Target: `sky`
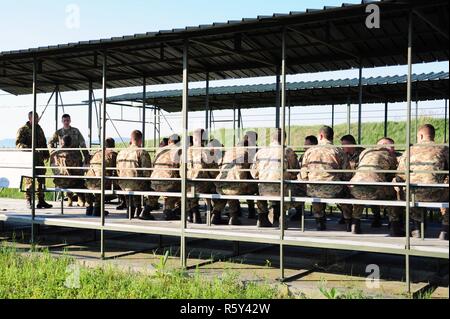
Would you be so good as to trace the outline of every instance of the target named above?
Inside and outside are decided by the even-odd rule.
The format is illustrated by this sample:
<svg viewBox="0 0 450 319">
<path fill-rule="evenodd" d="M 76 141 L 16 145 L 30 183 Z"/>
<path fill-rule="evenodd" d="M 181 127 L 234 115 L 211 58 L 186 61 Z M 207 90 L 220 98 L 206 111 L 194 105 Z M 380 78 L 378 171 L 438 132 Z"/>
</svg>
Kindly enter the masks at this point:
<svg viewBox="0 0 450 319">
<path fill-rule="evenodd" d="M 174 0 L 140 0 L 120 1 L 116 0 L 76 1 L 47 0 L 33 1 L 29 0 L 13 1 L 0 0 L 0 51 L 4 51 L 120 36 L 224 21 L 292 11 L 301 11 L 307 8 L 321 8 L 326 5 L 341 5 L 342 1 L 324 0 L 307 1 L 301 0 L 232 0 L 222 1 L 192 0 L 188 1 Z M 0 90 L 0 140 L 14 138 L 17 130 L 26 120 L 26 115 L 32 105 L 32 95 L 12 96 Z M 329 106 L 319 107 L 293 108 L 292 113 L 292 124 L 329 124 L 331 118 Z M 358 77 L 358 70 L 341 71 L 288 76 L 288 81 L 297 81 L 348 78 Z M 243 111 L 244 126 L 273 126 L 274 109 L 263 109 L 256 116 L 253 111 Z M 82 107 L 67 107 L 63 110 L 72 115 L 73 125 L 78 127 L 87 138 L 87 120 L 86 109 Z M 275 82 L 274 76 L 265 78 L 219 81 L 212 82 L 210 86 L 268 83 Z M 363 77 L 406 73 L 406 66 L 385 68 L 369 69 L 363 70 Z M 443 116 L 442 101 L 420 102 L 420 114 Z M 51 103 L 43 116 L 41 123 L 47 136 L 51 135 L 55 128 L 53 107 Z M 109 115 L 113 118 L 122 117 L 138 121 L 141 117 L 138 111 L 110 107 Z M 433 63 L 414 66 L 413 72 L 417 73 L 437 71 L 449 71 L 448 63 Z M 110 124 L 107 128 L 109 135 L 127 137 L 136 124 L 116 122 L 117 133 Z M 78 103 L 87 99 L 87 91 L 61 93 L 64 104 Z M 381 112 L 383 105 L 370 105 L 370 110 L 363 113 L 363 121 L 377 121 L 382 120 Z M 405 103 L 392 104 L 391 120 L 404 120 Z M 190 129 L 203 126 L 204 121 L 202 113 L 190 113 Z M 132 92 L 140 92 L 142 88 L 109 89 L 108 96 Z M 346 106 L 338 106 L 336 118 L 337 123 L 346 121 Z M 179 115 L 169 115 L 167 120 L 172 128 L 180 127 L 181 119 Z M 47 93 L 38 95 L 39 114 L 43 111 L 49 97 Z M 147 91 L 181 88 L 179 84 L 169 85 L 148 86 Z M 216 119 L 231 119 L 233 114 L 229 111 L 214 112 Z M 173 132 L 163 123 L 161 135 L 167 135 Z M 70 19 L 75 10 L 79 10 L 79 23 Z M 192 83 L 190 87 L 202 87 L 205 83 Z M 215 127 L 231 127 L 231 123 L 224 123 Z M 356 118 L 356 105 L 352 110 L 352 118 Z M 358 3 L 361 1 L 347 0 L 343 2 Z M 153 130 L 150 124 L 147 130 Z M 96 92 L 96 96 L 100 96 L 100 92 Z"/>
</svg>

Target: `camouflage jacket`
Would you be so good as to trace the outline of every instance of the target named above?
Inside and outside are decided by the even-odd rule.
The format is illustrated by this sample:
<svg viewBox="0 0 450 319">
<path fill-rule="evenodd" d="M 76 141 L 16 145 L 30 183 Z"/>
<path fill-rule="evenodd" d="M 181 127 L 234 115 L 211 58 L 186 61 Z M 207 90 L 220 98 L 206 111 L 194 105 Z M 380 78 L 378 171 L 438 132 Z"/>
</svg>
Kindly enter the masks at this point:
<svg viewBox="0 0 450 319">
<path fill-rule="evenodd" d="M 249 152 L 248 148 L 244 147 L 244 143 L 239 143 L 236 147 L 229 150 L 224 155 L 220 164 L 220 171 L 216 179 L 227 180 L 247 180 L 252 179 L 250 172 L 251 162 L 252 158 L 249 158 Z M 215 186 L 219 186 L 226 188 L 230 188 L 241 189 L 241 183 L 231 183 L 217 182 Z"/>
<path fill-rule="evenodd" d="M 322 170 L 330 170 L 349 169 L 349 165 L 347 156 L 341 148 L 328 146 L 333 144 L 330 140 L 325 142 L 319 142 L 319 145 L 308 149 L 305 153 L 303 157 L 301 172 L 300 177 L 302 180 L 317 181 L 344 181 L 350 179 L 349 174 L 342 173 L 328 172 Z M 323 145 L 327 145 L 327 147 L 320 146 Z"/>
<path fill-rule="evenodd" d="M 93 177 L 101 177 L 102 155 L 102 150 L 95 152 L 91 158 L 90 163 L 90 169 L 86 172 L 86 176 Z M 105 152 L 105 168 L 116 168 L 117 154 L 114 150 L 106 149 Z M 99 189 L 101 184 L 100 179 L 86 179 L 86 185 L 88 189 Z M 109 177 L 116 176 L 116 170 L 106 170 L 104 175 Z M 110 189 L 112 184 L 115 184 L 110 180 L 106 180 L 105 185 L 105 189 Z"/>
<path fill-rule="evenodd" d="M 30 122 L 28 122 L 20 128 L 17 133 L 15 143 L 17 148 L 25 148 L 32 149 L 32 126 Z M 36 126 L 36 148 L 47 148 L 46 139 L 45 135 L 40 125 L 38 123 Z M 42 163 L 50 157 L 49 153 L 46 149 L 45 151 L 36 151 L 36 159 L 38 163 L 40 162 Z"/>
<path fill-rule="evenodd" d="M 82 157 L 81 159 L 81 154 L 77 151 L 65 150 L 63 149 L 52 153 L 51 158 L 51 163 L 52 169 L 55 175 L 68 176 L 80 176 L 84 175 L 84 171 L 81 169 L 69 169 L 72 167 L 78 168 L 83 166 Z"/>
<path fill-rule="evenodd" d="M 362 148 L 356 147 L 354 153 L 350 155 L 348 153 L 347 155 L 349 166 L 350 169 L 354 170 L 357 168 L 360 158 L 361 153 L 365 150 Z"/>
<path fill-rule="evenodd" d="M 217 160 L 216 156 L 209 150 L 205 148 L 189 147 L 187 155 L 187 179 L 214 179 L 218 176 L 218 171 L 206 171 L 203 169 L 218 169 L 219 166 Z"/>
<path fill-rule="evenodd" d="M 62 128 L 56 131 L 51 138 L 48 143 L 48 147 L 49 149 L 58 148 L 61 144 L 61 140 L 65 134 L 70 136 L 72 141 L 70 149 L 71 148 L 86 148 L 86 144 L 84 138 L 81 133 L 78 129 L 74 127 L 69 127 L 71 128 L 67 129 Z M 89 158 L 89 152 L 86 150 L 82 150 L 84 151 L 81 151 L 85 157 L 85 158 Z"/>
<path fill-rule="evenodd" d="M 357 167 L 357 171 L 354 175 L 351 181 L 358 182 L 386 182 L 391 181 L 395 174 L 375 173 L 371 171 L 378 170 L 396 170 L 397 166 L 397 161 L 396 157 L 390 154 L 389 151 L 384 148 L 375 148 L 371 149 L 366 149 L 360 154 L 359 163 Z"/>
<path fill-rule="evenodd" d="M 155 156 L 154 163 L 154 169 L 151 174 L 151 178 L 180 178 L 179 171 L 181 155 L 181 148 L 174 144 L 172 144 L 161 148 L 158 150 Z M 170 183 L 170 181 L 152 181 L 152 185 L 155 184 Z M 176 182 L 179 183 L 179 181 Z"/>
<path fill-rule="evenodd" d="M 446 174 L 432 174 L 433 171 L 444 171 L 449 169 L 449 148 L 446 146 L 436 146 L 434 142 L 424 142 L 419 145 L 415 145 L 410 148 L 410 169 L 413 171 L 428 171 L 431 173 L 411 173 L 410 178 L 412 183 L 437 184 L 445 183 L 444 182 L 447 176 Z M 406 152 L 399 160 L 398 171 L 406 171 Z M 404 180 L 404 174 L 398 173 L 398 174 Z"/>
</svg>

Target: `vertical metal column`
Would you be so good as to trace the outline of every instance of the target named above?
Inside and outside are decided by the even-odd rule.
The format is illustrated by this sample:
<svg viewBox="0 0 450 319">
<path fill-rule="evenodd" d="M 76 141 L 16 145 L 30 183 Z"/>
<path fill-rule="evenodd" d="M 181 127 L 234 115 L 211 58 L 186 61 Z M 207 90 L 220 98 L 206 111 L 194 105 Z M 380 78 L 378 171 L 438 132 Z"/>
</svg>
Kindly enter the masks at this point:
<svg viewBox="0 0 450 319">
<path fill-rule="evenodd" d="M 387 137 L 388 135 L 388 102 L 385 102 L 384 113 L 384 137 Z"/>
<path fill-rule="evenodd" d="M 406 234 L 405 253 L 405 265 L 407 292 L 410 293 L 411 291 L 410 264 L 409 252 L 410 248 L 410 200 L 411 196 L 410 189 L 410 155 L 411 135 L 410 137 L 411 129 L 411 114 L 412 68 L 412 22 L 412 11 L 409 14 L 408 39 L 407 59 L 408 63 L 407 84 L 407 98 L 406 141 L 405 145 L 406 157 L 406 192 L 405 196 L 406 208 L 406 215 L 405 230 Z"/>
<path fill-rule="evenodd" d="M 280 128 L 280 68 L 281 67 L 277 66 L 276 71 L 276 107 L 275 122 L 275 126 L 276 128 Z"/>
<path fill-rule="evenodd" d="M 242 135 L 241 129 L 242 131 L 241 121 L 242 117 L 241 116 L 241 108 L 238 104 L 238 121 L 237 119 L 238 123 L 238 142 L 241 139 Z"/>
<path fill-rule="evenodd" d="M 35 242 L 35 208 L 36 200 L 35 202 L 36 190 L 36 158 L 37 130 L 35 122 L 36 122 L 37 110 L 37 77 L 38 61 L 34 57 L 33 64 L 32 89 L 33 99 L 33 103 L 32 128 L 32 145 L 31 149 L 32 153 L 32 179 L 31 206 L 32 204 L 31 213 L 32 217 L 31 224 L 31 235 L 30 242 L 32 246 Z"/>
<path fill-rule="evenodd" d="M 59 85 L 56 85 L 55 90 L 55 131 L 59 130 L 58 129 L 59 121 Z"/>
<path fill-rule="evenodd" d="M 237 145 L 236 144 L 236 103 L 234 100 L 233 107 L 233 146 Z"/>
<path fill-rule="evenodd" d="M 100 231 L 101 239 L 100 237 L 101 254 L 101 258 L 104 259 L 105 257 L 105 240 L 104 236 L 105 214 L 105 174 L 106 170 L 105 165 L 105 155 L 106 147 L 105 143 L 106 135 L 106 124 L 107 92 L 107 53 L 105 50 L 103 53 L 102 78 L 102 105 L 101 142 L 100 140 L 101 146 L 102 157 L 101 170 L 101 225 Z"/>
<path fill-rule="evenodd" d="M 284 179 L 285 165 L 284 161 L 285 153 L 285 140 L 286 120 L 285 116 L 286 102 L 286 31 L 287 30 L 283 29 L 282 36 L 282 48 L 281 79 L 281 122 L 281 139 L 280 178 L 280 245 L 280 275 L 281 279 L 285 279 L 284 258 L 284 246 L 283 244 L 285 232 L 285 210 L 284 199 L 285 195 L 284 188 L 285 184 Z"/>
<path fill-rule="evenodd" d="M 206 75 L 206 83 L 205 102 L 205 127 L 207 134 L 209 140 L 210 135 L 209 128 L 209 87 L 209 72 L 207 72 Z"/>
<path fill-rule="evenodd" d="M 334 131 L 335 116 L 335 106 L 336 105 L 332 104 L 332 112 L 331 117 L 332 115 L 331 120 L 331 126 L 333 129 Z"/>
<path fill-rule="evenodd" d="M 159 142 L 159 139 L 157 139 L 157 107 L 155 106 L 153 106 L 153 112 L 154 110 L 153 119 L 154 128 L 153 133 L 153 146 L 155 150 Z"/>
<path fill-rule="evenodd" d="M 415 110 L 415 143 L 419 142 L 418 141 L 417 139 L 418 127 L 418 117 L 419 107 L 419 103 L 417 97 L 417 91 L 416 93 Z"/>
<path fill-rule="evenodd" d="M 363 95 L 362 82 L 362 62 L 360 62 L 359 73 L 359 88 L 358 107 L 358 144 L 361 145 L 362 135 L 362 99 Z"/>
<path fill-rule="evenodd" d="M 142 145 L 145 149 L 146 145 L 146 79 L 144 75 L 142 86 L 143 86 L 142 109 L 142 127 L 143 145 Z"/>
<path fill-rule="evenodd" d="M 188 129 L 188 97 L 189 83 L 188 56 L 189 44 L 188 40 L 184 40 L 183 57 L 183 84 L 182 107 L 182 125 L 183 135 L 182 152 L 181 175 L 181 223 L 180 221 L 181 229 L 181 234 L 180 253 L 181 265 L 184 269 L 186 266 L 186 240 L 185 236 L 186 222 L 186 189 L 187 167 L 187 152 L 189 140 Z"/>
<path fill-rule="evenodd" d="M 288 127 L 287 129 L 288 131 L 287 135 L 288 141 L 287 143 L 290 147 L 291 143 L 291 105 L 289 100 L 288 105 Z"/>
<path fill-rule="evenodd" d="M 89 137 L 88 135 L 89 142 L 89 146 L 91 149 L 92 145 L 92 112 L 93 88 L 92 81 L 89 81 L 89 85 L 88 102 L 88 121 Z"/>
<path fill-rule="evenodd" d="M 347 104 L 347 134 L 351 134 L 351 107 L 350 100 Z"/>
<path fill-rule="evenodd" d="M 160 141 L 161 139 L 161 108 L 159 107 L 157 107 L 157 120 L 158 118 L 157 122 L 158 124 L 157 128 L 158 126 L 157 133 L 157 140 Z"/>
<path fill-rule="evenodd" d="M 448 108 L 448 101 L 449 100 L 445 99 L 445 103 L 444 118 L 444 143 L 447 143 L 447 128 L 448 130 L 447 124 Z"/>
</svg>

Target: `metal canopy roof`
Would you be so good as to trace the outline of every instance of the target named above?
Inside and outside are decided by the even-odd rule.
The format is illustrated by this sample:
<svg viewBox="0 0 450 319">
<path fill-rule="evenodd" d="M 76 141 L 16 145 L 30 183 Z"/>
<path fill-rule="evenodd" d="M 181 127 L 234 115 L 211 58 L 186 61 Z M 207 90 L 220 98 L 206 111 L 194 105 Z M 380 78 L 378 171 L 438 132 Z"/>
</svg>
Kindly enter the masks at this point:
<svg viewBox="0 0 450 319">
<path fill-rule="evenodd" d="M 310 10 L 226 22 L 106 39 L 0 53 L 0 89 L 15 94 L 31 94 L 33 58 L 38 59 L 38 92 L 52 92 L 57 84 L 61 91 L 88 90 L 90 80 L 95 90 L 101 87 L 102 65 L 102 52 L 108 50 L 108 84 L 109 88 L 140 86 L 145 75 L 148 84 L 180 83 L 182 79 L 182 49 L 185 41 L 189 39 L 190 71 L 190 81 L 205 80 L 207 71 L 211 80 L 276 75 L 280 63 L 281 31 L 287 27 L 287 73 L 292 74 L 347 69 L 359 67 L 370 67 L 406 64 L 408 14 L 412 9 L 414 13 L 413 51 L 413 63 L 449 60 L 448 17 L 449 4 L 447 0 L 385 0 L 378 3 L 381 14 L 381 29 L 369 29 L 365 26 L 367 1 L 357 4 L 344 4 L 340 7 L 325 7 L 320 10 Z"/>
<path fill-rule="evenodd" d="M 322 105 L 358 103 L 358 78 L 346 79 L 287 83 L 288 103 L 295 106 Z M 209 101 L 211 109 L 215 110 L 226 109 L 231 109 L 236 106 L 242 108 L 271 107 L 275 105 L 276 95 L 276 84 L 262 84 L 256 85 L 213 87 L 209 88 Z M 363 103 L 402 102 L 406 100 L 406 89 L 407 75 L 397 75 L 393 76 L 362 78 L 363 90 Z M 412 75 L 414 94 L 413 98 L 421 101 L 426 100 L 446 99 L 449 95 L 449 72 L 440 72 L 438 73 L 416 74 Z M 146 104 L 156 106 L 168 112 L 177 112 L 181 111 L 182 90 L 167 90 L 167 91 L 146 92 Z M 195 111 L 205 110 L 206 88 L 189 89 L 189 111 Z M 115 96 L 107 98 L 108 103 L 121 102 L 142 102 L 143 93 L 135 93 Z"/>
</svg>

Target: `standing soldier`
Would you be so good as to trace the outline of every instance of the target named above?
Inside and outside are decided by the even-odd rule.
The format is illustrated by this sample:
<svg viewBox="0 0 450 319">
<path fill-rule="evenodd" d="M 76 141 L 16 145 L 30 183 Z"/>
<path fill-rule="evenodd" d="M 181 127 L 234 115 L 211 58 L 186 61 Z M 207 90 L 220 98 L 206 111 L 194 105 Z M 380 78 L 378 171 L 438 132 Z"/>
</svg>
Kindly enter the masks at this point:
<svg viewBox="0 0 450 319">
<path fill-rule="evenodd" d="M 448 183 L 448 175 L 436 173 L 432 171 L 449 171 L 449 148 L 446 146 L 439 146 L 435 145 L 435 128 L 429 124 L 425 124 L 418 129 L 417 138 L 418 143 L 410 148 L 410 171 L 422 171 L 418 173 L 411 173 L 410 178 L 411 183 L 430 184 L 439 184 Z M 435 201 L 448 202 L 449 198 L 449 188 L 425 187 L 411 187 L 411 194 L 415 194 L 415 201 L 422 202 L 428 202 Z M 424 219 L 425 209 L 415 207 L 410 209 L 412 222 L 412 236 L 416 238 L 421 238 L 421 223 Z M 448 216 L 448 209 L 442 209 L 441 212 L 443 216 L 442 229 L 439 238 L 443 240 L 448 240 L 449 221 Z M 398 171 L 406 171 L 406 152 L 399 160 L 399 164 Z M 399 173 L 395 180 L 401 182 L 405 180 L 404 174 Z M 398 196 L 404 200 L 404 193 Z M 431 173 L 423 173 L 423 171 L 428 171 Z M 396 187 L 397 192 L 402 191 Z"/>
<path fill-rule="evenodd" d="M 149 153 L 142 149 L 143 137 L 142 133 L 138 130 L 134 130 L 131 134 L 130 144 L 129 147 L 119 152 L 117 159 L 117 175 L 122 178 L 131 177 L 140 178 L 131 180 L 122 179 L 118 181 L 120 188 L 125 191 L 145 191 L 150 189 L 150 181 L 141 178 L 149 178 L 151 174 L 151 170 L 141 170 L 141 168 L 147 169 L 151 167 L 151 159 Z M 142 208 L 140 196 L 131 195 L 127 195 L 127 205 L 130 211 L 130 217 L 139 218 L 145 220 L 154 220 L 154 218 L 151 214 L 151 209 L 145 202 L 144 209 Z"/>
<path fill-rule="evenodd" d="M 28 122 L 18 130 L 15 143 L 17 148 L 22 149 L 32 149 L 32 133 L 33 113 L 32 111 L 28 113 Z M 45 209 L 52 208 L 52 205 L 45 202 L 45 193 L 44 195 L 45 182 L 45 178 L 37 178 L 37 183 L 38 187 L 37 189 L 38 203 L 36 207 L 39 209 Z M 36 112 L 34 115 L 34 121 L 36 129 L 36 148 L 46 148 L 46 140 L 45 135 L 39 123 L 39 117 Z M 32 208 L 32 178 L 25 178 L 24 181 L 26 193 L 25 194 L 28 209 Z M 36 166 L 45 166 L 45 161 L 49 159 L 49 152 L 45 150 L 46 151 L 36 151 L 35 156 L 36 160 L 35 162 Z M 37 175 L 45 175 L 46 171 L 45 169 L 36 169 L 35 171 Z"/>
<path fill-rule="evenodd" d="M 281 129 L 277 129 L 272 133 L 270 147 L 259 149 L 254 158 L 251 169 L 251 174 L 254 179 L 279 181 L 281 178 L 281 161 L 283 157 L 285 170 L 291 170 L 299 169 L 298 157 L 292 149 L 286 147 L 284 156 L 282 156 L 281 149 L 281 144 L 286 138 L 286 133 L 282 138 Z M 270 202 L 270 210 L 266 200 L 257 200 L 258 216 L 257 227 L 270 227 L 279 222 L 280 213 L 280 202 Z M 263 196 L 280 196 L 280 185 L 273 183 L 258 183 L 259 194 Z M 285 185 L 285 189 L 286 195 L 290 189 L 293 196 L 297 196 L 300 192 L 300 188 L 298 184 L 293 184 L 289 185 Z M 297 173 L 294 173 L 285 171 L 283 178 L 286 180 L 296 180 Z M 269 212 L 272 216 L 272 223 L 269 219 Z M 290 203 L 284 207 L 288 210 Z"/>
<path fill-rule="evenodd" d="M 81 133 L 77 128 L 71 126 L 71 118 L 69 114 L 64 114 L 62 117 L 62 121 L 63 127 L 55 132 L 51 138 L 48 143 L 48 148 L 51 150 L 58 147 L 58 145 L 61 145 L 61 140 L 63 136 L 68 135 L 71 137 L 71 148 L 85 148 L 81 152 L 84 158 L 84 163 L 88 164 L 90 159 L 89 153 L 86 149 L 86 144 L 84 138 Z"/>
<path fill-rule="evenodd" d="M 60 149 L 51 153 L 51 164 L 55 175 L 72 177 L 79 176 L 83 176 L 85 172 L 81 168 L 83 161 L 81 157 L 81 153 L 79 151 L 67 150 L 72 148 L 71 135 L 65 135 L 61 138 L 60 145 L 61 149 Z M 59 177 L 54 179 L 54 183 L 57 188 L 67 188 L 84 189 L 84 181 L 80 178 L 69 178 Z M 85 195 L 80 193 L 75 194 L 78 198 L 79 206 L 84 206 L 85 200 Z M 72 206 L 74 194 L 71 192 L 67 192 L 68 200 L 68 207 Z"/>
<path fill-rule="evenodd" d="M 258 192 L 257 185 L 256 183 L 232 182 L 238 180 L 248 180 L 252 179 L 251 175 L 249 171 L 252 158 L 249 158 L 249 141 L 247 135 L 237 146 L 227 151 L 224 156 L 220 165 L 220 172 L 216 179 L 223 180 L 228 180 L 231 182 L 221 182 L 219 181 L 215 183 L 217 192 L 222 195 L 253 195 Z M 214 207 L 214 211 L 220 214 L 228 202 L 230 213 L 229 225 L 241 225 L 241 221 L 239 219 L 239 213 L 240 209 L 239 200 L 236 199 L 219 201 Z"/>
<path fill-rule="evenodd" d="M 194 131 L 193 138 L 193 146 L 188 149 L 187 160 L 187 178 L 192 180 L 199 179 L 209 179 L 212 181 L 188 182 L 187 184 L 188 192 L 193 186 L 196 193 L 215 194 L 216 192 L 213 180 L 217 177 L 219 171 L 209 171 L 211 170 L 218 169 L 218 163 L 214 160 L 216 156 L 211 156 L 210 152 L 204 149 L 204 141 L 203 137 L 204 133 L 204 129 L 198 129 Z M 202 222 L 199 207 L 199 198 L 189 198 L 187 201 L 187 208 L 188 222 L 196 223 L 198 224 Z M 211 223 L 220 225 L 221 221 L 220 213 L 213 209 Z M 217 201 L 213 200 L 213 206 L 216 206 Z"/>
<path fill-rule="evenodd" d="M 102 174 L 102 151 L 100 150 L 94 153 L 90 161 L 90 169 L 87 171 L 86 176 L 91 177 L 98 177 L 95 179 L 86 179 L 86 187 L 91 190 L 99 190 L 101 186 L 101 182 L 100 178 Z M 114 151 L 115 145 L 115 141 L 112 137 L 105 140 L 105 177 L 112 177 L 116 176 L 115 167 L 116 169 L 117 152 Z M 101 216 L 100 205 L 101 198 L 100 194 L 87 194 L 86 199 L 87 206 L 86 211 L 86 216 L 94 216 L 98 217 Z M 110 189 L 115 184 L 113 180 L 105 179 L 105 190 Z M 109 213 L 105 211 L 105 216 Z"/>
<path fill-rule="evenodd" d="M 306 181 L 317 181 L 321 182 L 336 181 L 342 181 L 349 180 L 348 174 L 332 172 L 327 172 L 324 170 L 330 170 L 349 169 L 347 157 L 343 150 L 333 145 L 334 132 L 332 128 L 328 126 L 324 126 L 319 130 L 318 139 L 319 145 L 311 148 L 305 152 L 302 163 L 300 178 Z M 333 184 L 307 184 L 307 195 L 310 197 L 335 198 L 343 198 L 347 197 L 345 185 Z M 325 210 L 326 204 L 320 203 L 312 203 L 312 209 L 317 225 L 317 230 L 321 231 L 326 230 L 326 223 Z M 341 205 L 343 210 L 352 209 L 347 205 Z"/>
<path fill-rule="evenodd" d="M 379 147 L 371 149 L 367 149 L 362 152 L 359 159 L 356 172 L 350 182 L 390 182 L 396 173 L 377 173 L 372 171 L 379 170 L 397 170 L 397 161 L 394 148 L 391 145 L 395 144 L 393 140 L 389 138 L 383 138 L 376 143 Z M 354 198 L 362 200 L 394 200 L 396 196 L 393 186 L 357 185 L 349 185 L 350 191 Z M 361 234 L 361 225 L 360 220 L 364 207 L 363 205 L 354 205 L 351 214 L 344 215 L 347 226 L 347 231 L 357 234 Z M 397 208 L 392 207 L 388 207 L 391 224 L 391 236 L 395 237 L 402 236 L 401 227 Z"/>
<path fill-rule="evenodd" d="M 154 162 L 154 169 L 151 175 L 151 185 L 154 190 L 158 192 L 179 192 L 181 188 L 181 184 L 179 180 L 170 181 L 168 180 L 157 180 L 160 179 L 180 179 L 179 170 L 181 153 L 181 149 L 179 145 L 180 139 L 179 135 L 173 134 L 168 140 L 168 145 L 160 148 L 156 154 Z M 164 201 L 163 210 L 166 220 L 178 220 L 181 212 L 181 203 L 180 198 L 164 196 Z"/>
</svg>

